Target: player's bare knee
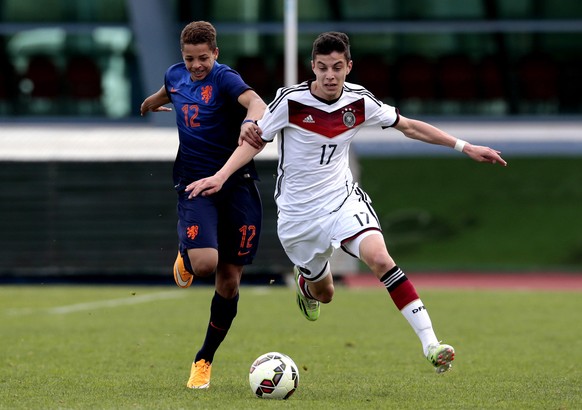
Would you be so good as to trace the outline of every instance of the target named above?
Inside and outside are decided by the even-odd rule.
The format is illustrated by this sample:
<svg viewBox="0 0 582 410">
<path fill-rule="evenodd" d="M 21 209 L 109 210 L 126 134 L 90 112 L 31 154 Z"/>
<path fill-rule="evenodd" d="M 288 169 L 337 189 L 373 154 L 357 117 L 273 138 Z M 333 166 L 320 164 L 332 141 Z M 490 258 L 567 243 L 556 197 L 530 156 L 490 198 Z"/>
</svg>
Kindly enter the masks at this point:
<svg viewBox="0 0 582 410">
<path fill-rule="evenodd" d="M 222 279 L 217 279 L 216 284 L 216 289 L 219 294 L 226 299 L 231 299 L 235 297 L 239 293 L 240 281 L 235 278 L 229 278 L 226 280 Z"/>
<path fill-rule="evenodd" d="M 371 255 L 366 261 L 370 269 L 374 272 L 380 272 L 384 273 L 386 272 L 395 266 L 395 261 L 386 253 L 381 252 Z"/>
<path fill-rule="evenodd" d="M 332 301 L 333 297 L 333 295 L 326 295 L 323 297 L 321 297 L 318 299 L 321 303 L 326 304 L 330 303 Z"/>
<path fill-rule="evenodd" d="M 314 297 L 320 302 L 326 304 L 331 302 L 333 298 L 334 294 L 334 287 L 333 285 L 329 285 L 315 292 L 311 292 Z"/>
<path fill-rule="evenodd" d="M 197 260 L 195 261 L 191 261 L 191 265 L 195 275 L 201 277 L 207 277 L 213 274 L 216 270 L 216 264 L 211 261 L 205 260 Z"/>
<path fill-rule="evenodd" d="M 193 272 L 196 276 L 201 277 L 207 277 L 215 273 L 217 269 L 218 263 L 218 254 L 216 250 L 212 249 L 200 249 L 188 249 L 188 258 Z"/>
<path fill-rule="evenodd" d="M 222 286 L 217 286 L 216 290 L 219 295 L 226 299 L 232 299 L 237 296 L 239 292 L 239 288 L 238 284 L 234 285 L 235 286 L 230 286 L 226 284 Z"/>
</svg>

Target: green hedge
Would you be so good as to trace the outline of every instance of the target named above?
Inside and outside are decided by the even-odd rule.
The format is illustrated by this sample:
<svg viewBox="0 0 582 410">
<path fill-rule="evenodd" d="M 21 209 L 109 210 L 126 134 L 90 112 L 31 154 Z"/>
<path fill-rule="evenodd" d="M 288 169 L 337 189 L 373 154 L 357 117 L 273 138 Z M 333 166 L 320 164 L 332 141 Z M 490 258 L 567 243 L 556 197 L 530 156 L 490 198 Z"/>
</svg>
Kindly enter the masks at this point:
<svg viewBox="0 0 582 410">
<path fill-rule="evenodd" d="M 465 158 L 444 158 L 364 158 L 360 160 L 362 185 L 372 198 L 375 209 L 381 219 L 389 249 L 396 262 L 407 269 L 422 270 L 553 270 L 582 271 L 582 157 L 546 158 L 517 157 L 508 159 L 509 165 L 505 168 L 488 164 L 479 164 Z"/>
</svg>

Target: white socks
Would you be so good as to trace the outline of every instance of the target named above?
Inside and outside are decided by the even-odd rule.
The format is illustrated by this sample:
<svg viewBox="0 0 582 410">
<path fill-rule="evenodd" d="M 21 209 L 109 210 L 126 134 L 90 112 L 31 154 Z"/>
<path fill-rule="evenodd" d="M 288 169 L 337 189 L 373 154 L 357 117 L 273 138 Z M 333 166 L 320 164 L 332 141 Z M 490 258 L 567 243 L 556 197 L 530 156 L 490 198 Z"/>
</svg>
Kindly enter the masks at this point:
<svg viewBox="0 0 582 410">
<path fill-rule="evenodd" d="M 404 316 L 414 330 L 421 342 L 423 347 L 423 350 L 425 357 L 428 353 L 428 346 L 439 342 L 432 327 L 432 323 L 428 313 L 421 300 L 417 299 L 404 307 L 401 311 Z"/>
</svg>

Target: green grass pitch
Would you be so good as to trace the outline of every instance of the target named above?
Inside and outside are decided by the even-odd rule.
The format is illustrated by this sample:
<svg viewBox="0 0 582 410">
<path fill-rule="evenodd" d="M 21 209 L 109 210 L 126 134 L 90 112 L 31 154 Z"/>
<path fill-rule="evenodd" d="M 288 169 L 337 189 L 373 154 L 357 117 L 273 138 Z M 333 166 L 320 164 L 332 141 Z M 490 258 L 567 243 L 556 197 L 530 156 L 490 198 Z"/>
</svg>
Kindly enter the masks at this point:
<svg viewBox="0 0 582 410">
<path fill-rule="evenodd" d="M 185 388 L 191 361 L 201 343 L 206 326 L 213 288 L 197 287 L 185 290 L 163 287 L 117 286 L 6 286 L 0 287 L 0 409 L 255 409 L 266 408 L 313 409 L 582 409 L 582 330 L 580 319 L 582 299 L 576 292 L 446 290 L 420 289 L 421 297 L 430 311 L 437 336 L 456 347 L 457 355 L 451 372 L 437 376 L 422 354 L 419 341 L 383 289 L 353 290 L 338 286 L 334 302 L 323 307 L 320 319 L 313 323 L 306 321 L 295 306 L 293 290 L 281 287 L 242 287 L 238 315 L 228 336 L 215 357 L 211 388 L 201 392 Z M 248 385 L 248 370 L 254 358 L 267 351 L 280 351 L 291 356 L 300 368 L 299 390 L 285 403 L 254 398 Z"/>
</svg>

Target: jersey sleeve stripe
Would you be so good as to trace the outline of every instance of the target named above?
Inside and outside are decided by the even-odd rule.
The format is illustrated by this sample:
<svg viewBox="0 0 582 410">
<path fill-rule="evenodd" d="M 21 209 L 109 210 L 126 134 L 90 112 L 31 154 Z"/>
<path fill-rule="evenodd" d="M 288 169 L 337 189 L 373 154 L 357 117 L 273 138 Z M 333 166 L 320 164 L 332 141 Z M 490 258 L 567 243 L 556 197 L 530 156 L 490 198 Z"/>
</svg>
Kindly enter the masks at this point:
<svg viewBox="0 0 582 410">
<path fill-rule="evenodd" d="M 346 85 L 344 85 L 345 90 L 359 95 L 366 96 L 369 98 L 379 106 L 380 106 L 384 103 L 383 102 L 377 99 L 371 92 L 364 88 L 359 88 L 355 89 L 350 87 Z"/>
<path fill-rule="evenodd" d="M 274 198 L 276 200 L 281 195 L 282 187 L 282 181 L 284 177 L 284 171 L 283 167 L 285 156 L 285 147 L 284 143 L 285 135 L 285 128 L 280 131 L 279 143 L 280 145 L 280 153 L 278 165 L 279 173 L 276 183 Z"/>
<path fill-rule="evenodd" d="M 307 81 L 296 86 L 290 87 L 284 87 L 279 90 L 281 90 L 279 94 L 268 106 L 269 111 L 274 111 L 279 104 L 290 94 L 297 92 L 302 92 L 308 90 L 309 86 Z"/>
</svg>

